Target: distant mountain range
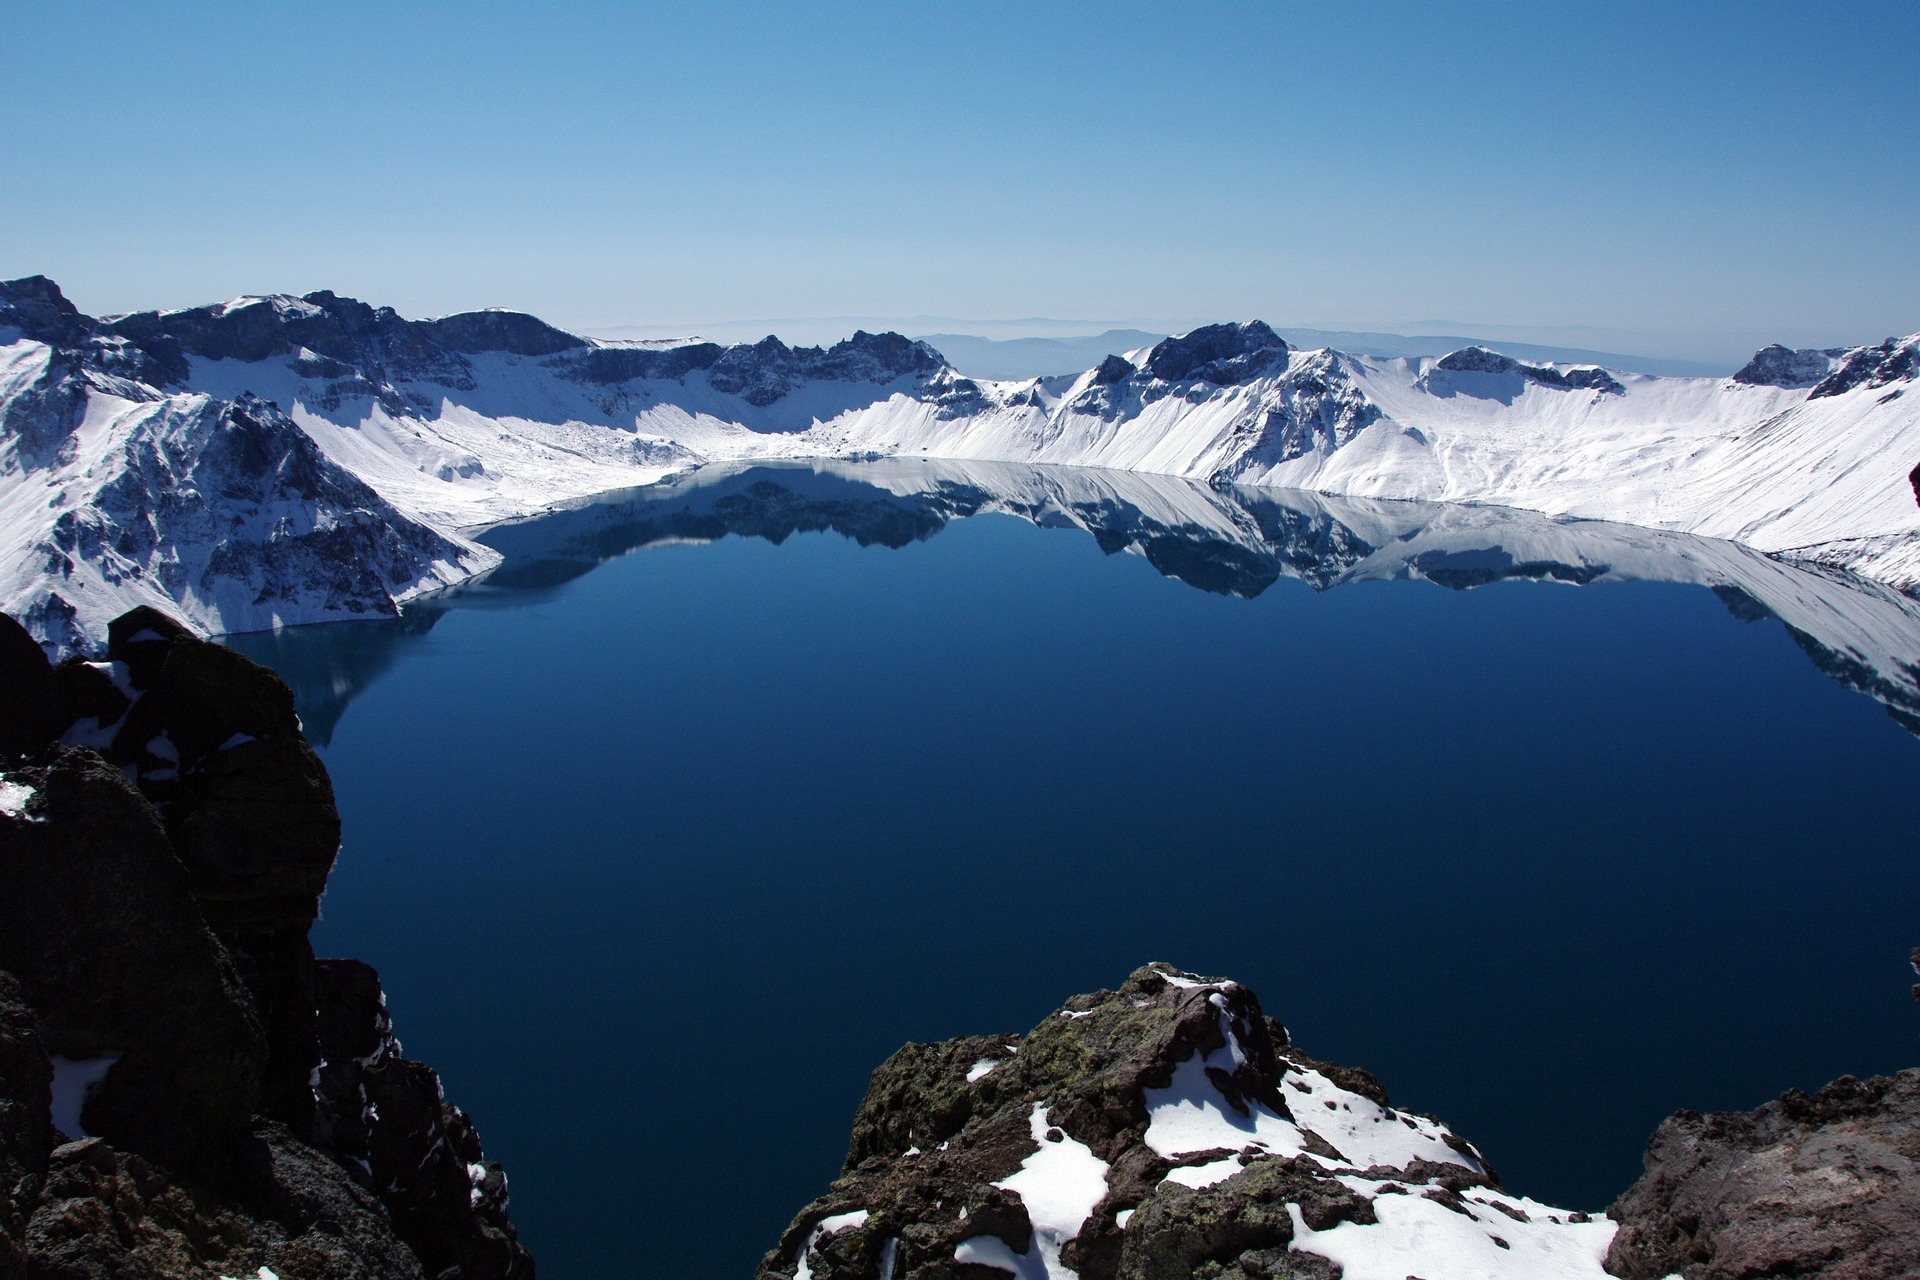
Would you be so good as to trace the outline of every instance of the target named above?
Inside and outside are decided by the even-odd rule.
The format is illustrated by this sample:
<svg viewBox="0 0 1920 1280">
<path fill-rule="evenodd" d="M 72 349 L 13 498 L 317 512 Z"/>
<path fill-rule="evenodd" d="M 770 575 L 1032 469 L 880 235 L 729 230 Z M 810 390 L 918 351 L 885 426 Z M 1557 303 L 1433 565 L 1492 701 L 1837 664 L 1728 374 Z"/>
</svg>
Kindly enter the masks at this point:
<svg viewBox="0 0 1920 1280">
<path fill-rule="evenodd" d="M 1440 355 L 1381 356 L 1299 345 L 1260 322 L 1205 326 L 1054 377 L 1001 380 L 966 375 L 928 342 L 862 331 L 829 347 L 585 339 L 518 312 L 488 311 L 420 321 L 330 293 L 240 298 L 214 305 L 101 319 L 81 315 L 50 280 L 36 277 L 0 285 L 0 604 L 53 650 L 97 651 L 108 619 L 148 603 L 216 632 L 396 613 L 398 602 L 491 569 L 499 555 L 470 537 L 479 527 L 714 462 L 912 456 L 1111 469 L 1360 497 L 1500 505 L 1731 539 L 1781 558 L 1920 591 L 1920 513 L 1911 476 L 1920 460 L 1920 336 L 1841 350 L 1766 349 L 1731 377 L 1663 377 L 1469 346 Z"/>
<path fill-rule="evenodd" d="M 1519 359 L 1541 362 L 1590 363 L 1620 371 L 1679 377 L 1715 377 L 1733 373 L 1733 364 L 1663 359 L 1511 341 L 1478 339 L 1460 336 L 1412 336 L 1384 333 L 1285 328 L 1272 330 L 1292 346 L 1307 348 L 1332 347 L 1351 354 L 1390 358 L 1440 356 L 1476 344 Z M 1016 379 L 1056 376 L 1091 368 L 1107 356 L 1152 346 L 1171 335 L 1137 329 L 1114 329 L 1092 336 L 995 339 L 960 333 L 928 333 L 918 338 L 939 350 L 956 370 L 975 378 Z"/>
</svg>

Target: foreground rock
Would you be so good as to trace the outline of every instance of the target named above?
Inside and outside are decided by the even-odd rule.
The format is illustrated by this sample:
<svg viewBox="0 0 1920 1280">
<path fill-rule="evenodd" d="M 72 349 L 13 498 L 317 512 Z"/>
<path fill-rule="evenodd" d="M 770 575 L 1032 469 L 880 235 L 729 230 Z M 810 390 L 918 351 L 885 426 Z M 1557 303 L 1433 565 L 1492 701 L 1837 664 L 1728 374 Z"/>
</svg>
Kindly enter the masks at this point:
<svg viewBox="0 0 1920 1280">
<path fill-rule="evenodd" d="M 1254 1280 L 1554 1280 L 1558 1278 L 1883 1280 L 1920 1271 L 1920 1069 L 1866 1082 L 1844 1077 L 1812 1096 L 1794 1092 L 1751 1113 L 1676 1114 L 1657 1131 L 1646 1154 L 1647 1174 L 1600 1219 L 1508 1194 L 1481 1154 L 1436 1119 L 1395 1108 L 1371 1074 L 1306 1058 L 1245 987 L 1155 964 L 1134 972 L 1120 989 L 1076 997 L 1025 1036 L 976 1037 L 902 1048 L 877 1070 L 855 1121 L 844 1169 L 826 1194 L 802 1210 L 761 1264 L 757 1280 L 1058 1280 Z"/>
<path fill-rule="evenodd" d="M 828 1193 L 802 1210 L 758 1269 L 761 1280 L 947 1280 L 1078 1275 L 1082 1280 L 1281 1277 L 1403 1280 L 1417 1276 L 1600 1277 L 1614 1225 L 1508 1194 L 1478 1151 L 1436 1119 L 1396 1108 L 1373 1076 L 1301 1055 L 1246 987 L 1155 965 L 1136 971 L 1120 989 L 1077 997 L 1027 1034 L 906 1046 L 882 1065 L 856 1118 L 845 1168 Z"/>
<path fill-rule="evenodd" d="M 1645 1175 L 1608 1210 L 1621 1226 L 1608 1254 L 1608 1267 L 1617 1276 L 1648 1280 L 1679 1274 L 1687 1280 L 1723 1280 L 1767 1276 L 1819 1277 L 1823 1280 L 1865 1280 L 1920 1275 L 1920 1069 L 1885 1078 L 1841 1078 L 1810 1096 L 1797 1090 L 1750 1113 L 1678 1113 L 1662 1124 L 1648 1146 Z"/>
<path fill-rule="evenodd" d="M 316 961 L 307 938 L 339 841 L 339 819 L 325 770 L 302 736 L 288 688 L 267 669 L 193 636 L 173 618 L 142 608 L 112 622 L 106 662 L 49 665 L 19 624 L 0 615 L 0 686 L 24 695 L 0 703 L 0 1278 L 255 1276 L 263 1266 L 283 1280 L 330 1277 L 532 1280 L 533 1264 L 507 1217 L 505 1177 L 487 1161 L 470 1120 L 443 1098 L 433 1069 L 401 1056 L 374 971 L 353 961 Z"/>
</svg>

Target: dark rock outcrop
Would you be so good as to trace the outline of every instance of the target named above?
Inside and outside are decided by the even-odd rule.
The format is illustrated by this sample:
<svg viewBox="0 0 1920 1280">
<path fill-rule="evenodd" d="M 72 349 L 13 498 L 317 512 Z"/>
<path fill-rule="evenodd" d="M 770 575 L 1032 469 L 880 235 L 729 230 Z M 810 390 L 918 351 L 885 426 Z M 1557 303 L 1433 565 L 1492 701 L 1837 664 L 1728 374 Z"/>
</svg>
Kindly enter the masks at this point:
<svg viewBox="0 0 1920 1280">
<path fill-rule="evenodd" d="M 56 282 L 45 276 L 37 275 L 0 283 L 0 324 L 19 329 L 28 338 L 53 345 L 74 345 L 85 340 L 91 332 L 92 324 L 63 293 Z"/>
<path fill-rule="evenodd" d="M 225 1180 L 247 1135 L 267 1057 L 264 1030 L 231 958 L 211 933 L 153 809 L 120 772 L 89 750 L 55 748 L 44 763 L 9 770 L 10 779 L 34 791 L 25 820 L 0 820 L 0 967 L 17 977 L 27 1002 L 37 1012 L 49 1053 L 75 1061 L 119 1055 L 78 1113 L 88 1132 L 182 1172 L 217 1182 Z"/>
<path fill-rule="evenodd" d="M 1483 347 L 1473 346 L 1448 354 L 1435 363 L 1435 369 L 1447 372 L 1465 372 L 1515 376 L 1540 385 L 1566 390 L 1590 390 L 1611 394 L 1624 394 L 1624 387 L 1604 369 L 1594 366 L 1581 366 L 1566 370 L 1546 366 L 1527 364 Z"/>
<path fill-rule="evenodd" d="M 0 971 L 0 1278 L 12 1280 L 25 1274 L 27 1256 L 24 1244 L 27 1224 L 44 1182 L 53 1141 L 50 1111 L 52 1066 L 38 1022 L 13 976 Z"/>
<path fill-rule="evenodd" d="M 894 333 L 874 335 L 858 330 L 852 337 L 825 349 L 814 347 L 791 348 L 772 335 L 758 343 L 731 347 L 707 369 L 709 385 L 757 407 L 768 407 L 805 381 L 865 382 L 883 384 L 911 375 L 930 375 L 944 368 L 944 360 L 932 348 Z"/>
<path fill-rule="evenodd" d="M 1204 326 L 1181 336 L 1170 337 L 1152 348 L 1144 367 L 1153 378 L 1169 382 L 1197 380 L 1220 386 L 1236 385 L 1270 372 L 1285 361 L 1290 350 L 1286 342 L 1261 320 L 1242 324 L 1229 323 Z"/>
<path fill-rule="evenodd" d="M 1858 348 L 1847 353 L 1836 368 L 1818 383 L 1809 394 L 1809 400 L 1834 396 L 1863 387 L 1876 389 L 1897 382 L 1912 382 L 1920 372 L 1920 340 L 1902 341 L 1893 337 L 1877 345 Z"/>
<path fill-rule="evenodd" d="M 464 353 L 503 352 L 524 356 L 542 356 L 588 347 L 586 340 L 559 329 L 531 315 L 507 310 L 484 310 L 453 315 L 440 319 L 419 322 L 419 328 L 446 350 Z"/>
<path fill-rule="evenodd" d="M 639 379 L 680 379 L 692 372 L 711 368 L 729 349 L 716 343 L 691 343 L 675 347 L 657 348 L 606 347 L 590 349 L 568 364 L 562 372 L 577 381 L 591 384 L 612 385 Z"/>
<path fill-rule="evenodd" d="M 54 669 L 11 620 L 0 623 L 0 660 L 31 696 L 1 712 L 0 972 L 0 1279 L 248 1275 L 263 1265 L 282 1277 L 531 1279 L 534 1266 L 507 1219 L 505 1175 L 486 1159 L 471 1121 L 443 1099 L 435 1072 L 400 1055 L 373 970 L 346 961 L 316 962 L 306 937 L 339 842 L 339 821 L 326 771 L 301 734 L 290 691 L 274 674 L 143 608 L 112 622 L 106 663 L 67 662 Z"/>
<path fill-rule="evenodd" d="M 40 645 L 26 629 L 9 616 L 0 613 L 0 689 L 5 689 L 7 696 L 0 704 L 0 761 L 16 758 L 59 735 L 73 717 L 63 715 L 63 699 L 52 667 Z"/>
<path fill-rule="evenodd" d="M 759 1280 L 983 1280 L 1075 1273 L 1084 1280 L 1340 1280 L 1343 1261 L 1370 1274 L 1588 1276 L 1601 1267 L 1625 1280 L 1746 1280 L 1787 1276 L 1844 1280 L 1920 1275 L 1920 1069 L 1867 1082 L 1844 1077 L 1811 1096 L 1795 1092 L 1750 1114 L 1675 1114 L 1651 1140 L 1645 1176 L 1600 1219 L 1507 1194 L 1477 1150 L 1430 1118 L 1395 1109 L 1370 1073 L 1304 1057 L 1244 987 L 1155 965 L 1136 971 L 1120 989 L 1076 997 L 1025 1036 L 974 1037 L 902 1048 L 877 1070 L 855 1120 L 845 1166 L 826 1194 L 803 1209 L 759 1266 Z"/>
<path fill-rule="evenodd" d="M 108 659 L 120 680 L 104 682 L 124 698 L 125 710 L 97 707 L 109 696 L 92 666 L 71 661 L 60 668 L 76 691 L 92 685 L 94 728 L 68 737 L 96 745 L 107 761 L 135 780 L 161 819 L 170 848 L 204 917 L 225 944 L 264 1022 L 269 1052 L 260 1084 L 260 1109 L 304 1133 L 312 1124 L 311 1072 L 319 1060 L 314 1020 L 313 956 L 306 938 L 340 842 L 339 818 L 325 769 L 301 735 L 290 690 L 277 676 L 229 649 L 199 639 L 157 610 L 140 608 L 115 620 L 109 628 Z M 69 698 L 75 713 L 83 709 L 78 692 Z"/>
<path fill-rule="evenodd" d="M 760 1265 L 761 1280 L 808 1274 L 816 1280 L 956 1280 L 1068 1266 L 1085 1280 L 1213 1275 L 1335 1277 L 1333 1263 L 1297 1245 L 1296 1211 L 1309 1232 L 1375 1222 L 1370 1197 L 1341 1179 L 1370 1179 L 1394 1194 L 1424 1191 L 1458 1200 L 1463 1221 L 1480 1222 L 1461 1194 L 1493 1197 L 1498 1184 L 1476 1151 L 1430 1119 L 1390 1109 L 1376 1080 L 1301 1056 L 1247 988 L 1157 965 L 1137 970 L 1120 989 L 1076 997 L 1025 1036 L 974 1037 L 901 1049 L 878 1069 L 856 1117 L 845 1165 L 828 1193 L 803 1209 Z M 1169 1136 L 1167 1107 L 1189 1117 L 1211 1108 L 1215 1127 Z M 1383 1168 L 1367 1154 L 1388 1149 L 1426 1153 Z M 1351 1151 L 1338 1150 L 1321 1132 L 1339 1132 Z M 1053 1167 L 1024 1186 L 1023 1176 L 1044 1162 Z M 1369 1091 L 1361 1094 L 1333 1081 L 1330 1071 Z M 1078 1205 L 1062 1220 L 1059 1201 Z"/>
<path fill-rule="evenodd" d="M 532 1261 L 518 1244 L 507 1216 L 506 1179 L 498 1163 L 486 1162 L 476 1131 L 463 1111 L 444 1100 L 437 1074 L 426 1064 L 406 1059 L 393 1035 L 376 971 L 357 960 L 325 960 L 317 968 L 323 1059 L 317 1075 L 321 1116 L 316 1132 L 330 1151 L 360 1164 L 392 1213 L 396 1230 L 421 1260 L 428 1275 L 492 1276 L 532 1280 Z"/>
<path fill-rule="evenodd" d="M 149 1161 L 92 1137 L 54 1150 L 46 1183 L 26 1232 L 29 1275 L 34 1280 L 117 1280 L 128 1278 L 255 1274 L 263 1265 L 281 1280 L 422 1280 L 421 1263 L 395 1233 L 380 1200 L 354 1183 L 337 1163 L 273 1125 L 263 1125 L 254 1140 L 249 1194 L 243 1203 L 217 1197 Z"/>
<path fill-rule="evenodd" d="M 1732 381 L 1748 385 L 1781 387 L 1790 389 L 1813 386 L 1828 376 L 1836 360 L 1847 354 L 1847 349 L 1791 349 L 1779 344 L 1772 344 L 1758 351 L 1750 361 L 1732 376 Z"/>
<path fill-rule="evenodd" d="M 1678 1113 L 1659 1126 L 1646 1151 L 1646 1174 L 1607 1211 L 1620 1225 L 1606 1260 L 1611 1273 L 1632 1280 L 1654 1280 L 1675 1274 L 1687 1280 L 1744 1280 L 1749 1277 L 1790 1276 L 1831 1280 L 1872 1280 L 1920 1274 L 1920 1068 L 1889 1077 L 1838 1079 L 1811 1096 L 1795 1090 L 1751 1113 Z"/>
</svg>

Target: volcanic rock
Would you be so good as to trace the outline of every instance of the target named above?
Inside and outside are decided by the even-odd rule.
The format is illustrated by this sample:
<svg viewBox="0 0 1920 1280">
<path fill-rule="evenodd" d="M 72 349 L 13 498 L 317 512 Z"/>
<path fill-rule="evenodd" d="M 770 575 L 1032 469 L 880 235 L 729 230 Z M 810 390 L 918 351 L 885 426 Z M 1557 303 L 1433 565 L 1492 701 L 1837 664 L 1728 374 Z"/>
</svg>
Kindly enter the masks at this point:
<svg viewBox="0 0 1920 1280">
<path fill-rule="evenodd" d="M 1750 361 L 1731 377 L 1735 383 L 1791 388 L 1810 387 L 1824 379 L 1831 371 L 1836 360 L 1846 355 L 1846 349 L 1791 349 L 1779 344 L 1772 344 L 1758 351 Z"/>
<path fill-rule="evenodd" d="M 1410 1213 L 1437 1242 L 1494 1251 L 1542 1274 L 1596 1274 L 1611 1227 L 1504 1193 L 1480 1154 L 1434 1119 L 1392 1108 L 1373 1077 L 1306 1058 L 1245 986 L 1154 964 L 1134 972 L 1120 989 L 1076 997 L 1024 1036 L 974 1037 L 902 1048 L 877 1070 L 856 1118 L 843 1171 L 825 1194 L 801 1211 L 760 1265 L 759 1280 L 950 1280 L 1076 1274 L 1084 1280 L 1283 1276 L 1330 1280 L 1340 1274 L 1334 1255 L 1354 1246 L 1378 1248 Z"/>
<path fill-rule="evenodd" d="M 71 1061 L 118 1055 L 78 1112 L 87 1131 L 160 1163 L 217 1182 L 226 1181 L 256 1104 L 266 1059 L 264 1031 L 232 960 L 210 931 L 153 809 L 119 771 L 88 750 L 55 748 L 44 762 L 10 770 L 9 778 L 35 792 L 24 814 L 0 817 L 0 967 L 16 976 L 26 1001 L 37 1013 L 49 1053 Z"/>
<path fill-rule="evenodd" d="M 470 1119 L 444 1100 L 432 1068 L 400 1056 L 374 971 L 350 962 L 316 963 L 306 935 L 338 846 L 339 824 L 326 771 L 302 736 L 289 691 L 277 676 L 147 608 L 112 621 L 106 662 L 68 661 L 53 669 L 0 628 L 0 661 L 31 697 L 9 708 L 0 833 L 0 1280 L 137 1280 L 271 1271 L 281 1279 L 532 1280 L 533 1264 L 507 1217 L 505 1174 L 486 1158 Z"/>
<path fill-rule="evenodd" d="M 1871 1280 L 1920 1274 L 1920 1068 L 1887 1077 L 1838 1079 L 1811 1096 L 1796 1090 L 1750 1113 L 1677 1113 L 1661 1125 L 1647 1147 L 1644 1176 L 1607 1211 L 1621 1225 L 1608 1254 L 1608 1270 L 1629 1280 L 1654 1280 L 1675 1274 L 1689 1280 L 1784 1276 L 1824 1280 Z"/>
</svg>

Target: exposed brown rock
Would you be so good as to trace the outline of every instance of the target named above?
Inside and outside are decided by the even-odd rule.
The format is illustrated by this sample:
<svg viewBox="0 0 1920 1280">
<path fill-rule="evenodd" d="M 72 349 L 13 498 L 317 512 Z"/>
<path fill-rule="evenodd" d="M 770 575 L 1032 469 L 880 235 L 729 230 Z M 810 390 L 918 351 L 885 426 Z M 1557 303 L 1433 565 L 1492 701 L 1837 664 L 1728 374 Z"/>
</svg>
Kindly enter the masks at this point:
<svg viewBox="0 0 1920 1280">
<path fill-rule="evenodd" d="M 1628 1280 L 1654 1280 L 1676 1274 L 1688 1280 L 1732 1280 L 1768 1276 L 1861 1280 L 1920 1275 L 1920 1068 L 1889 1077 L 1840 1078 L 1811 1096 L 1795 1090 L 1751 1113 L 1677 1113 L 1659 1126 L 1645 1153 L 1646 1174 L 1607 1211 L 1620 1225 L 1607 1259 L 1609 1271 Z"/>
</svg>

